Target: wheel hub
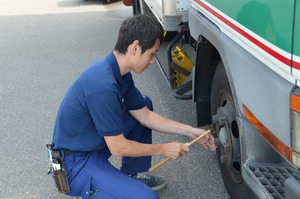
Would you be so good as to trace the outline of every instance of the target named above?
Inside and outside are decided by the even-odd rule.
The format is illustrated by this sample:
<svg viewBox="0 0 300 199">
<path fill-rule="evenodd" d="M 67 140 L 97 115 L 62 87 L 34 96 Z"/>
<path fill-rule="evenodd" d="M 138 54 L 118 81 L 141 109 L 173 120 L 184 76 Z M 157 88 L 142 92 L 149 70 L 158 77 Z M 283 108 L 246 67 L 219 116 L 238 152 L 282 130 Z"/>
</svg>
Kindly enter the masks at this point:
<svg viewBox="0 0 300 199">
<path fill-rule="evenodd" d="M 240 172 L 241 160 L 240 148 L 239 135 L 238 128 L 236 120 L 236 115 L 234 107 L 229 101 L 224 100 L 224 102 L 222 106 L 217 109 L 217 114 L 213 116 L 213 121 L 219 143 L 219 148 L 218 150 L 220 154 L 220 161 L 227 169 L 231 171 L 231 176 L 233 180 L 237 183 L 242 182 L 241 171 Z"/>
</svg>

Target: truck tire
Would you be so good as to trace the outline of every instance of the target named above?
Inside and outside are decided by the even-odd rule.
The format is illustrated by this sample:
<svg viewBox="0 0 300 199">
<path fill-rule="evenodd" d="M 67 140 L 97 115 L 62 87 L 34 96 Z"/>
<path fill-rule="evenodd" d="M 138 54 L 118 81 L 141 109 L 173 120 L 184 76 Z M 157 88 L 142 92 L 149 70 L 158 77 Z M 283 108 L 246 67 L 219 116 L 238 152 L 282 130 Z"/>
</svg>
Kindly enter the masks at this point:
<svg viewBox="0 0 300 199">
<path fill-rule="evenodd" d="M 217 154 L 219 165 L 224 183 L 229 195 L 231 196 L 231 199 L 250 199 L 255 198 L 255 196 L 243 179 L 242 174 L 241 156 L 241 152 L 239 138 L 238 126 L 236 120 L 237 116 L 230 86 L 226 73 L 225 69 L 222 62 L 220 62 L 217 67 L 213 80 L 212 84 L 211 97 L 211 115 L 214 116 L 213 119 L 218 121 L 212 121 L 217 123 L 216 128 L 216 134 L 220 141 L 220 143 L 217 149 Z"/>
</svg>

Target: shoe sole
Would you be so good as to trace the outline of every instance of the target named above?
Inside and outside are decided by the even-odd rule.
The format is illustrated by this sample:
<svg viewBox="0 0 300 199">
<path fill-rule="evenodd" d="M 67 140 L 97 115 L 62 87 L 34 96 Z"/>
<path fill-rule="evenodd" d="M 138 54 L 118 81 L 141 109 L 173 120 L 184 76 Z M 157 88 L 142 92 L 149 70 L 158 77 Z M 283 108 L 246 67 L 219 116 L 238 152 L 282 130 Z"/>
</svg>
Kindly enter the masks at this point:
<svg viewBox="0 0 300 199">
<path fill-rule="evenodd" d="M 164 183 L 160 185 L 155 187 L 151 187 L 152 190 L 157 191 L 165 188 L 167 185 L 166 180 Z"/>
</svg>

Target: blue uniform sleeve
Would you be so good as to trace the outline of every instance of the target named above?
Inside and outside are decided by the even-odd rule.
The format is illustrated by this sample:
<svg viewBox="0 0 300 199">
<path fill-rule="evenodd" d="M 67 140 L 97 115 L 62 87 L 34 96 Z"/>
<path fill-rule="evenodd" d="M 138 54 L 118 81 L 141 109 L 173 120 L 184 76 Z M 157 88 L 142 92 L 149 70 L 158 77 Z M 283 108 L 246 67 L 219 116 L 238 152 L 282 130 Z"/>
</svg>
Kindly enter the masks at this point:
<svg viewBox="0 0 300 199">
<path fill-rule="evenodd" d="M 114 90 L 108 90 L 96 92 L 86 96 L 86 103 L 96 128 L 100 136 L 112 136 L 117 135 L 123 133 L 124 127 L 122 116 L 122 107 L 121 98 L 118 92 Z"/>
</svg>

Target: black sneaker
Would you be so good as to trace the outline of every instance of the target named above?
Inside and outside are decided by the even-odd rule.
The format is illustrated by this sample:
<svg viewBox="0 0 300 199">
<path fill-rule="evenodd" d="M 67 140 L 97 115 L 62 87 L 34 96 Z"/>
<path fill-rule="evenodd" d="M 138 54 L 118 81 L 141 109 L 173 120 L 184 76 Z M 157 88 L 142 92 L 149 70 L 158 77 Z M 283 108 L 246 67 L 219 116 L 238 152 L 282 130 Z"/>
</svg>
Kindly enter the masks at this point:
<svg viewBox="0 0 300 199">
<path fill-rule="evenodd" d="M 160 176 L 156 176 L 148 174 L 144 173 L 138 173 L 131 176 L 133 178 L 142 182 L 147 185 L 152 189 L 155 191 L 161 190 L 161 189 L 165 188 L 167 184 L 165 179 L 164 178 Z"/>
</svg>

